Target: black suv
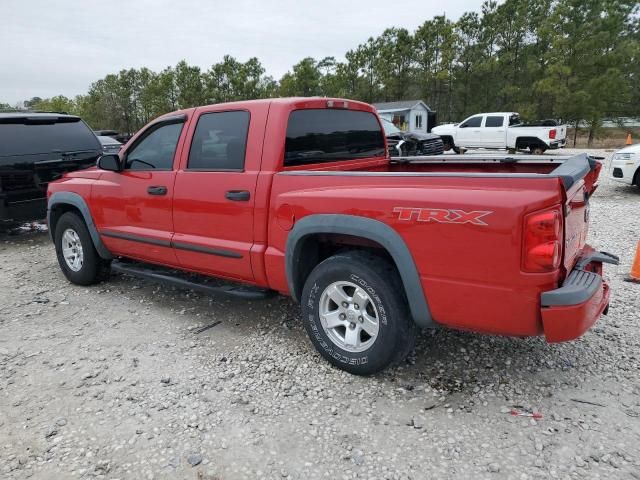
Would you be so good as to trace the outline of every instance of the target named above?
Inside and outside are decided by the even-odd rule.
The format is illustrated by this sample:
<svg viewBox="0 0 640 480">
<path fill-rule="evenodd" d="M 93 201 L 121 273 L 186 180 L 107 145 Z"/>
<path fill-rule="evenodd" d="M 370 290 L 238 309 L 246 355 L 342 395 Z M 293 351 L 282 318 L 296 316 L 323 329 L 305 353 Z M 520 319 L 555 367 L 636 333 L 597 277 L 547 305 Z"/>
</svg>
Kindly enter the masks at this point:
<svg viewBox="0 0 640 480">
<path fill-rule="evenodd" d="M 422 156 L 425 155 L 441 155 L 444 151 L 444 145 L 440 136 L 431 133 L 411 132 L 404 132 L 397 127 L 390 121 L 384 118 L 381 118 L 383 129 L 384 127 L 390 157 Z"/>
<path fill-rule="evenodd" d="M 101 144 L 90 128 L 78 116 L 54 113 L 41 113 L 17 112 L 15 113 L 0 113 L 0 222 L 15 222 L 40 219 L 46 217 L 46 195 L 48 183 L 61 177 L 64 173 L 93 166 L 102 152 Z"/>
</svg>

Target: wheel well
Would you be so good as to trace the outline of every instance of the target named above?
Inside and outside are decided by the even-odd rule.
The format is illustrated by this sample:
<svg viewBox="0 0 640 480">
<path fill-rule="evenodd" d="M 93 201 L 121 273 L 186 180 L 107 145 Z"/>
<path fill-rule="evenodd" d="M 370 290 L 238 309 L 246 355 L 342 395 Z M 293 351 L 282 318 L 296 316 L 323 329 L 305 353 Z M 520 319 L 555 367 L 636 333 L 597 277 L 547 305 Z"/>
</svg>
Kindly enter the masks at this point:
<svg viewBox="0 0 640 480">
<path fill-rule="evenodd" d="M 50 231 L 51 238 L 55 238 L 55 229 L 58 221 L 63 214 L 69 212 L 73 212 L 77 214 L 84 222 L 83 216 L 79 209 L 73 205 L 64 203 L 58 203 L 53 205 L 50 211 L 49 218 L 49 223 L 48 227 Z"/>
<path fill-rule="evenodd" d="M 449 135 L 441 135 L 440 137 L 442 140 L 443 144 L 445 144 L 449 143 L 449 145 L 454 146 L 454 144 L 453 137 Z"/>
<path fill-rule="evenodd" d="M 380 257 L 385 259 L 396 268 L 394 260 L 389 253 L 383 246 L 376 242 L 365 238 L 355 236 L 340 234 L 317 233 L 308 235 L 300 239 L 301 244 L 299 250 L 300 254 L 297 260 L 294 273 L 293 284 L 296 291 L 292 292 L 295 298 L 300 298 L 306 280 L 313 269 L 324 260 L 339 252 L 347 250 L 355 250 L 368 251 Z"/>
<path fill-rule="evenodd" d="M 640 187 L 640 168 L 639 166 L 634 175 L 632 183 L 637 186 Z"/>
<path fill-rule="evenodd" d="M 516 149 L 525 149 L 533 146 L 534 147 L 539 146 L 544 148 L 548 147 L 541 140 L 535 137 L 518 137 L 516 140 Z"/>
</svg>

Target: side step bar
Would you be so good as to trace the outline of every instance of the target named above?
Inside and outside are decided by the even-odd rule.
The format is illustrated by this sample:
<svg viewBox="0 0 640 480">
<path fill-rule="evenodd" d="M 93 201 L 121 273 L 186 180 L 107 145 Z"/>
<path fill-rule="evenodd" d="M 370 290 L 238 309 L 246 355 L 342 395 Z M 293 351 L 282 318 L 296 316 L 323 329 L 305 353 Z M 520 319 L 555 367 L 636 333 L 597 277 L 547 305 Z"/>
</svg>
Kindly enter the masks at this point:
<svg viewBox="0 0 640 480">
<path fill-rule="evenodd" d="M 142 264 L 125 262 L 114 260 L 111 265 L 111 271 L 142 278 L 171 286 L 198 291 L 207 294 L 222 294 L 234 296 L 250 300 L 257 300 L 269 298 L 275 295 L 275 291 L 250 286 L 230 284 L 221 282 L 221 285 L 211 285 L 203 282 L 193 281 L 181 277 L 169 270 L 151 267 L 147 267 Z"/>
</svg>

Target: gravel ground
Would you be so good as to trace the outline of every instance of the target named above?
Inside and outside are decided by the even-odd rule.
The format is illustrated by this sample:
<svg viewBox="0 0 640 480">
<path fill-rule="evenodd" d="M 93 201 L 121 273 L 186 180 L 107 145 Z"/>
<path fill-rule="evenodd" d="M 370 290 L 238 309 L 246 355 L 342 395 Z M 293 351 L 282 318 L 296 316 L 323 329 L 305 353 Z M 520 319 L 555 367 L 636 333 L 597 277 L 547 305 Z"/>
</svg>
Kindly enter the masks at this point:
<svg viewBox="0 0 640 480">
<path fill-rule="evenodd" d="M 43 231 L 0 237 L 0 478 L 217 479 L 222 480 L 248 478 L 479 479 L 582 478 L 640 479 L 640 358 L 639 353 L 640 285 L 622 282 L 630 267 L 640 231 L 640 189 L 611 183 L 604 176 L 592 202 L 591 244 L 621 255 L 621 265 L 605 270 L 614 290 L 610 313 L 582 338 L 568 344 L 548 345 L 540 338 L 520 339 L 486 336 L 443 330 L 422 333 L 414 355 L 402 366 L 371 378 L 354 377 L 329 366 L 315 353 L 298 320 L 298 307 L 286 297 L 257 302 L 203 296 L 121 276 L 89 289 L 68 284 L 59 271 L 51 244 Z M 542 415 L 540 419 L 510 415 L 511 410 Z"/>
</svg>

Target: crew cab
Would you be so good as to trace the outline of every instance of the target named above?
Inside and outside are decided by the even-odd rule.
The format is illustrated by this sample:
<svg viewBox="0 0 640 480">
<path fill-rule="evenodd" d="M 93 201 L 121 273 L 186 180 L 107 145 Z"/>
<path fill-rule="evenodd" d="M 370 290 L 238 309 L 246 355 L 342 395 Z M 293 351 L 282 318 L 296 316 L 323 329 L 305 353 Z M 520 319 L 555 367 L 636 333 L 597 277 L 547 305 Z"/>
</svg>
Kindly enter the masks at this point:
<svg viewBox="0 0 640 480">
<path fill-rule="evenodd" d="M 321 98 L 287 98 L 237 102 L 192 108 L 164 115 L 143 128 L 115 155 L 102 155 L 95 168 L 71 173 L 48 186 L 48 222 L 61 270 L 71 282 L 85 286 L 100 281 L 111 270 L 207 292 L 222 292 L 256 300 L 275 292 L 291 296 L 302 305 L 302 321 L 315 347 L 330 363 L 355 374 L 371 374 L 405 358 L 414 345 L 417 329 L 445 327 L 519 337 L 543 335 L 552 343 L 578 338 L 608 309 L 610 290 L 603 278 L 602 263 L 617 263 L 616 256 L 594 250 L 586 244 L 590 193 L 594 191 L 601 164 L 584 155 L 569 158 L 460 156 L 453 155 L 389 158 L 383 128 L 372 106 L 357 101 Z"/>
<path fill-rule="evenodd" d="M 557 121 L 549 120 L 526 124 L 522 122 L 518 113 L 514 112 L 494 112 L 477 114 L 469 117 L 460 123 L 443 125 L 433 128 L 431 132 L 441 136 L 446 150 L 453 149 L 458 153 L 463 149 L 501 149 L 513 152 L 517 150 L 528 150 L 533 154 L 539 155 L 550 149 L 557 149 L 565 146 L 566 140 L 566 125 L 557 125 Z"/>
</svg>

